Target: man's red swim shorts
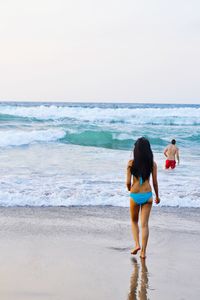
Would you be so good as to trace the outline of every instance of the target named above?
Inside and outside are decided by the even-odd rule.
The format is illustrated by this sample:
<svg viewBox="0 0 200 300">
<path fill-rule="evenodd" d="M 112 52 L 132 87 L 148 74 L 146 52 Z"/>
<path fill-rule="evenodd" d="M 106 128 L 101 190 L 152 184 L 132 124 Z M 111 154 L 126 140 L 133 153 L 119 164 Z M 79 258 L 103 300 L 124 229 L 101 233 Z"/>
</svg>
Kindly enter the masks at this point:
<svg viewBox="0 0 200 300">
<path fill-rule="evenodd" d="M 174 169 L 176 165 L 176 161 L 174 160 L 166 160 L 165 168 L 167 169 L 171 167 L 171 169 Z"/>
</svg>

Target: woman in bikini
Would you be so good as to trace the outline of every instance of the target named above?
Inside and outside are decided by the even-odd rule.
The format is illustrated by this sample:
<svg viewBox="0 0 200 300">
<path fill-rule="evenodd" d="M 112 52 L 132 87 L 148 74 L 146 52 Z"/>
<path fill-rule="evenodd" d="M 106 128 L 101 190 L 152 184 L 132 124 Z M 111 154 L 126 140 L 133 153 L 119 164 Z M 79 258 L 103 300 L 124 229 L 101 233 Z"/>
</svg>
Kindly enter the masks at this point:
<svg viewBox="0 0 200 300">
<path fill-rule="evenodd" d="M 141 250 L 140 258 L 146 258 L 146 250 L 148 239 L 149 233 L 148 222 L 151 209 L 152 205 L 152 190 L 151 186 L 149 182 L 151 173 L 152 174 L 152 178 L 154 190 L 156 195 L 155 202 L 157 205 L 160 201 L 158 192 L 157 173 L 157 166 L 153 159 L 153 155 L 149 141 L 143 137 L 137 140 L 134 148 L 133 153 L 134 159 L 128 162 L 127 173 L 127 187 L 130 192 L 130 209 L 132 228 L 133 237 L 135 242 L 135 246 L 131 253 L 132 254 L 137 254 L 138 251 Z M 140 210 L 141 212 L 142 241 L 142 248 L 140 247 L 139 234 L 138 220 Z"/>
</svg>

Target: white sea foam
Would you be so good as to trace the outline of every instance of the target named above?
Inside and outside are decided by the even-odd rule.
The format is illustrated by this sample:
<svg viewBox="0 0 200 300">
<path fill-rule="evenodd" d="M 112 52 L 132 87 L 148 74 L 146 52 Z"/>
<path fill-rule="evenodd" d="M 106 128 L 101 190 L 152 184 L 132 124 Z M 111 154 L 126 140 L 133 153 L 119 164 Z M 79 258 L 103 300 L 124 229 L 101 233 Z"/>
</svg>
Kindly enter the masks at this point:
<svg viewBox="0 0 200 300">
<path fill-rule="evenodd" d="M 0 167 L 1 171 L 0 192 L 0 205 L 8 206 L 19 205 L 48 206 L 95 205 L 109 205 L 127 207 L 129 206 L 129 194 L 126 190 L 125 185 L 126 164 L 130 156 L 130 152 L 96 148 L 57 144 L 47 145 L 42 145 L 36 144 L 26 148 L 12 148 L 0 151 Z M 200 161 L 200 157 L 193 156 L 186 152 L 183 156 L 181 165 L 172 171 L 163 170 L 164 157 L 160 153 L 155 153 L 155 158 L 158 165 L 158 178 L 161 202 L 160 206 L 200 207 L 200 187 L 198 181 L 198 168 Z"/>
<path fill-rule="evenodd" d="M 119 140 L 123 140 L 121 141 L 126 140 L 134 137 L 129 134 L 123 133 L 120 134 L 113 134 L 113 138 L 117 138 Z"/>
<path fill-rule="evenodd" d="M 126 122 L 132 124 L 164 124 L 168 125 L 172 124 L 179 125 L 192 125 L 199 124 L 200 112 L 200 108 L 185 107 L 157 108 L 137 108 L 133 109 L 127 108 L 108 108 L 106 109 L 98 107 L 89 108 L 64 106 L 57 106 L 53 105 L 47 106 L 42 105 L 40 106 L 11 106 L 0 106 L 0 113 L 15 116 L 23 117 L 36 118 L 42 120 L 67 118 L 71 118 L 83 121 L 98 122 L 112 122 L 113 120 L 116 122 Z"/>
<path fill-rule="evenodd" d="M 15 146 L 25 145 L 30 144 L 34 142 L 46 142 L 55 141 L 60 138 L 64 137 L 65 133 L 65 131 L 60 129 L 56 129 L 36 130 L 29 130 L 25 131 L 25 130 L 16 129 L 14 130 L 6 130 L 0 131 L 0 147 Z"/>
</svg>

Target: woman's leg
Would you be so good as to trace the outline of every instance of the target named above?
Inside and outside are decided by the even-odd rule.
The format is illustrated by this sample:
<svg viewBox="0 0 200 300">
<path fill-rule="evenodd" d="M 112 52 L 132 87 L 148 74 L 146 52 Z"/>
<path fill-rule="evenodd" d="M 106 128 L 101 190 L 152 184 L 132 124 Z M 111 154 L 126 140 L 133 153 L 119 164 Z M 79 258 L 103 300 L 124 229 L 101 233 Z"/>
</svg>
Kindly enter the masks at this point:
<svg viewBox="0 0 200 300">
<path fill-rule="evenodd" d="M 135 248 L 130 252 L 133 254 L 137 254 L 137 251 L 140 250 L 139 235 L 138 219 L 139 215 L 140 206 L 135 203 L 131 198 L 130 201 L 130 212 L 131 218 L 132 232 L 135 243 Z"/>
<path fill-rule="evenodd" d="M 152 205 L 152 198 L 150 201 L 145 204 L 142 205 L 141 210 L 141 218 L 142 236 L 142 244 L 141 257 L 144 258 L 145 258 L 146 254 L 146 250 L 148 239 L 149 233 L 149 229 L 148 225 L 149 217 Z"/>
</svg>

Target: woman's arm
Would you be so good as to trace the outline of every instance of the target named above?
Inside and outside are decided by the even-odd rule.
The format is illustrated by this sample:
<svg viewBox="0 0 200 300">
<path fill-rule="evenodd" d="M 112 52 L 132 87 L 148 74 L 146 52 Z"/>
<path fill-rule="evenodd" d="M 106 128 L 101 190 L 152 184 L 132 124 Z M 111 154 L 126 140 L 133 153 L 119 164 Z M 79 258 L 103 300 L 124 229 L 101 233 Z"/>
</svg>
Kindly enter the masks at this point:
<svg viewBox="0 0 200 300">
<path fill-rule="evenodd" d="M 156 196 L 155 202 L 157 205 L 160 201 L 158 190 L 157 174 L 157 165 L 154 161 L 153 166 L 152 177 L 153 181 L 153 185 Z"/>
<path fill-rule="evenodd" d="M 133 160 L 131 160 L 128 162 L 127 169 L 126 184 L 128 191 L 130 191 L 131 187 L 131 180 L 132 174 L 131 173 L 131 169 L 133 162 Z"/>
</svg>

